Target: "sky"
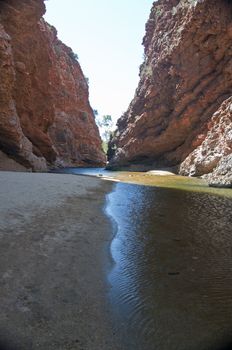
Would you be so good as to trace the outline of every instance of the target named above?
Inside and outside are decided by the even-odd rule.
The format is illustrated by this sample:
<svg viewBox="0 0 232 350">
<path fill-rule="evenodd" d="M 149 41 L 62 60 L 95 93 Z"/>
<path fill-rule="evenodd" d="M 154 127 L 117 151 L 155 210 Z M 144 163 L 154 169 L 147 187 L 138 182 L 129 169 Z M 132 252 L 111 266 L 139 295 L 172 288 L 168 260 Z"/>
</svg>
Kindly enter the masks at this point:
<svg viewBox="0 0 232 350">
<path fill-rule="evenodd" d="M 55 26 L 58 31 L 58 37 L 66 44 L 72 48 L 79 58 L 79 62 L 85 75 L 89 80 L 90 103 L 93 109 L 97 109 L 100 116 L 107 114 L 111 115 L 115 122 L 127 109 L 134 95 L 138 82 L 139 67 L 143 60 L 143 52 L 142 39 L 145 33 L 145 24 L 148 19 L 153 0 L 49 0 L 45 2 L 47 10 L 45 17 L 46 21 Z"/>
</svg>

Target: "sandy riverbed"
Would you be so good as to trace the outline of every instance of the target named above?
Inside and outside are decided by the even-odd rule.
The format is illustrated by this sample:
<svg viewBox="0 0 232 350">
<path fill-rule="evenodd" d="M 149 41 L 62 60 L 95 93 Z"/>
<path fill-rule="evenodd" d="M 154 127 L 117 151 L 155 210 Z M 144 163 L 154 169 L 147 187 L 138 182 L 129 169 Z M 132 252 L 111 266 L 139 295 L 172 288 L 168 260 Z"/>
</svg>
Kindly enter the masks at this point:
<svg viewBox="0 0 232 350">
<path fill-rule="evenodd" d="M 0 172 L 0 309 L 0 335 L 1 349 L 47 349 L 75 349 L 90 350 L 117 349 L 111 327 L 110 316 L 107 310 L 106 294 L 107 290 L 106 274 L 104 270 L 110 269 L 109 248 L 112 229 L 109 221 L 102 211 L 105 199 L 105 194 L 111 190 L 111 183 L 87 177 L 58 174 L 44 174 Z"/>
</svg>

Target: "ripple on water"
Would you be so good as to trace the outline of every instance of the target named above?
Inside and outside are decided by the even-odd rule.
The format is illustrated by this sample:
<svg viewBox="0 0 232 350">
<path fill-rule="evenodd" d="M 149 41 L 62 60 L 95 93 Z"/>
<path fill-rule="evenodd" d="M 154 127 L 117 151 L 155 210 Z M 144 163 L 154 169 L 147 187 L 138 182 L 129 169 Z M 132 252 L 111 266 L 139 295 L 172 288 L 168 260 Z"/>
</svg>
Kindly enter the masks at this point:
<svg viewBox="0 0 232 350">
<path fill-rule="evenodd" d="M 107 213 L 113 217 L 118 226 L 118 232 L 111 246 L 111 251 L 115 264 L 109 276 L 109 280 L 112 287 L 109 295 L 115 320 L 115 326 L 119 328 L 126 349 L 191 350 L 214 349 L 232 336 L 232 241 L 231 219 L 232 200 L 201 193 L 193 193 L 170 189 L 163 189 L 118 183 L 108 198 Z"/>
</svg>

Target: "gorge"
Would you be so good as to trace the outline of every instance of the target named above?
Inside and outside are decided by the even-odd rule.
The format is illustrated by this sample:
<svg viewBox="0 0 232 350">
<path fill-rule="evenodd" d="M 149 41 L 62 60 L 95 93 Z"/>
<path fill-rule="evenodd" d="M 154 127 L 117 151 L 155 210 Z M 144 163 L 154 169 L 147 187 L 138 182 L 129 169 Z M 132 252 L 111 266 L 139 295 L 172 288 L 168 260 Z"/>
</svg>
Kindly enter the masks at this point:
<svg viewBox="0 0 232 350">
<path fill-rule="evenodd" d="M 144 48 L 144 61 L 140 68 L 140 81 L 134 97 L 127 111 L 117 122 L 117 128 L 109 144 L 109 168 L 115 169 L 123 167 L 142 170 L 157 169 L 170 167 L 182 175 L 206 177 L 210 184 L 230 187 L 232 183 L 231 175 L 232 149 L 231 127 L 232 123 L 232 53 L 231 49 L 232 31 L 232 3 L 227 0 L 218 1 L 200 0 L 160 0 L 153 3 L 143 42 Z M 100 137 L 88 96 L 88 83 L 77 60 L 77 55 L 57 38 L 56 29 L 45 22 L 42 17 L 45 12 L 44 0 L 24 0 L 20 3 L 15 0 L 2 0 L 0 4 L 0 55 L 1 71 L 0 106 L 1 110 L 0 153 L 0 168 L 4 170 L 21 170 L 30 169 L 34 171 L 46 170 L 52 167 L 82 166 L 86 167 L 105 165 L 106 158 L 102 150 Z"/>
<path fill-rule="evenodd" d="M 102 150 L 101 140 L 89 99 L 88 81 L 79 64 L 77 54 L 58 39 L 56 29 L 44 20 L 46 0 L 0 0 L 0 272 L 0 350 L 231 350 L 232 306 L 232 262 L 231 255 L 232 169 L 232 0 L 158 0 L 153 3 L 143 42 L 145 49 L 144 62 L 140 68 L 140 82 L 129 108 L 118 121 L 117 129 L 111 136 L 108 153 L 109 164 Z M 100 54 L 88 40 L 100 37 L 90 27 L 90 8 L 94 17 L 93 24 L 106 21 L 106 14 L 102 9 L 112 4 L 120 4 L 119 0 L 66 0 L 49 0 L 55 13 L 59 2 L 62 10 L 61 19 L 65 18 L 63 7 L 74 13 L 75 21 L 83 17 L 84 23 L 82 35 L 95 59 L 101 61 Z M 121 1 L 133 19 L 131 27 L 132 33 L 138 25 L 139 11 L 137 19 L 131 14 L 137 2 L 144 5 L 146 0 L 136 1 Z M 84 9 L 89 17 L 81 16 L 80 8 Z M 111 95 L 116 99 L 109 85 L 104 82 Z M 120 55 L 124 54 L 120 40 Z M 117 36 L 119 23 L 115 20 Z M 127 28 L 130 20 L 125 16 Z"/>
</svg>

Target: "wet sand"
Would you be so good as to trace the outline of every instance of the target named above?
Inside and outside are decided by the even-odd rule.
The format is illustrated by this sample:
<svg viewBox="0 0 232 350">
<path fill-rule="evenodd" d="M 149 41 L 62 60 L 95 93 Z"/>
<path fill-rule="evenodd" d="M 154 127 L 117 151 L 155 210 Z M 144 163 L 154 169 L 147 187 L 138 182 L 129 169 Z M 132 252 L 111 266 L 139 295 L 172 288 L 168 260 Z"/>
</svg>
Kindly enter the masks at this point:
<svg viewBox="0 0 232 350">
<path fill-rule="evenodd" d="M 101 350 L 119 349 L 115 343 L 107 303 L 106 293 L 108 288 L 105 271 L 111 267 L 109 256 L 109 245 L 111 241 L 111 224 L 103 212 L 106 193 L 111 190 L 111 183 L 88 177 L 74 176 L 59 174 L 45 174 L 0 172 L 0 284 L 0 349 L 47 349 L 76 349 Z"/>
</svg>

